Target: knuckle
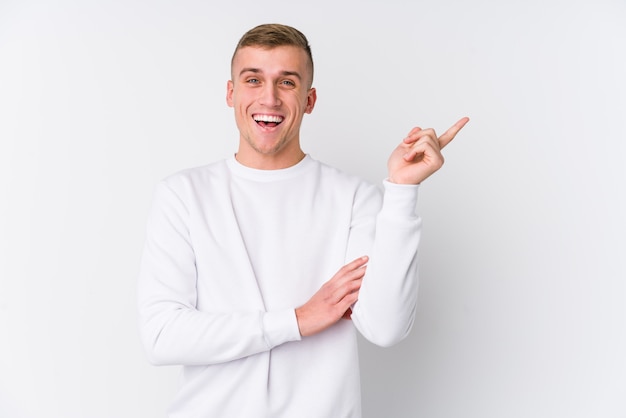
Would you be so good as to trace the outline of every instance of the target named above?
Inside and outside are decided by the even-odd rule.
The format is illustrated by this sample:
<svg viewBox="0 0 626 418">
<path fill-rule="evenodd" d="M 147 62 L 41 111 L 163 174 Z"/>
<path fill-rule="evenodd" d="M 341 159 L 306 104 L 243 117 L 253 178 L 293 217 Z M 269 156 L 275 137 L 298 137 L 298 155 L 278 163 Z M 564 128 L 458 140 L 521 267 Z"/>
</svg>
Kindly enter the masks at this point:
<svg viewBox="0 0 626 418">
<path fill-rule="evenodd" d="M 352 287 L 350 282 L 348 282 L 342 285 L 342 294 L 348 295 L 346 294 L 348 294 L 352 291 Z"/>
<path fill-rule="evenodd" d="M 354 290 L 359 288 L 359 286 L 355 285 L 354 282 L 349 282 L 345 284 L 344 284 L 342 288 L 342 292 L 344 295 L 348 295 L 352 293 Z"/>
</svg>

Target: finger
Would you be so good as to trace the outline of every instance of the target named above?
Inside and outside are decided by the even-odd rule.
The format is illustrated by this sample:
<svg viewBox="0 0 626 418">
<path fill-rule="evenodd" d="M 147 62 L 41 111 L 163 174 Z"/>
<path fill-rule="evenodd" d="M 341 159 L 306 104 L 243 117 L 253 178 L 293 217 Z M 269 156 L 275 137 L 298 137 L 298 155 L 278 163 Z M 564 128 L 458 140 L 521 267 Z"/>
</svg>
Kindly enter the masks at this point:
<svg viewBox="0 0 626 418">
<path fill-rule="evenodd" d="M 359 268 L 352 271 L 348 272 L 340 277 L 336 278 L 338 279 L 334 281 L 334 287 L 339 288 L 349 283 L 354 282 L 361 280 L 364 276 L 366 271 L 366 266 L 361 267 L 363 268 Z"/>
<path fill-rule="evenodd" d="M 354 304 L 358 300 L 359 290 L 361 289 L 355 289 L 355 290 L 348 293 L 335 302 L 336 306 L 341 310 L 344 310 L 348 308 Z"/>
<path fill-rule="evenodd" d="M 355 302 L 362 283 L 362 279 L 358 277 L 358 279 L 344 283 L 340 286 L 336 287 L 333 291 L 331 295 L 329 295 L 329 302 L 334 305 L 348 306 Z"/>
<path fill-rule="evenodd" d="M 340 271 L 327 282 L 326 281 L 325 285 L 331 293 L 335 293 L 338 291 L 343 294 L 342 288 L 350 285 L 350 283 L 359 281 L 364 277 L 366 270 L 367 266 L 362 266 L 353 270 L 345 271 Z"/>
<path fill-rule="evenodd" d="M 404 139 L 403 142 L 408 143 L 415 142 L 411 140 L 412 135 L 413 136 L 422 130 L 420 127 L 415 127 L 410 131 Z"/>
<path fill-rule="evenodd" d="M 434 138 L 430 136 L 421 138 L 414 144 L 411 147 L 404 156 L 405 161 L 409 162 L 415 160 L 416 157 L 427 154 L 432 155 L 436 155 L 440 154 L 440 149 L 438 141 Z"/>
<path fill-rule="evenodd" d="M 350 271 L 355 270 L 363 266 L 368 262 L 369 258 L 366 256 L 362 256 L 352 261 L 341 268 L 340 271 L 346 272 Z"/>
<path fill-rule="evenodd" d="M 352 309 L 350 308 L 348 308 L 344 313 L 342 317 L 342 318 L 347 320 L 351 320 Z"/>
<path fill-rule="evenodd" d="M 406 144 L 411 145 L 419 141 L 423 140 L 423 138 L 431 138 L 435 140 L 438 138 L 433 128 L 429 128 L 427 129 L 421 129 L 405 138 L 403 142 Z"/>
<path fill-rule="evenodd" d="M 424 150 L 423 149 L 419 149 L 411 148 L 405 155 L 404 153 L 403 159 L 408 162 L 414 161 L 419 155 L 423 155 L 424 154 Z"/>
<path fill-rule="evenodd" d="M 451 142 L 457 134 L 465 125 L 469 121 L 469 117 L 464 117 L 458 121 L 438 138 L 440 148 L 444 148 L 447 144 Z"/>
<path fill-rule="evenodd" d="M 343 276 L 338 280 L 334 282 L 331 288 L 334 293 L 345 294 L 352 292 L 359 289 L 361 285 L 362 280 L 365 274 L 365 266 L 364 268 L 355 270 Z"/>
</svg>

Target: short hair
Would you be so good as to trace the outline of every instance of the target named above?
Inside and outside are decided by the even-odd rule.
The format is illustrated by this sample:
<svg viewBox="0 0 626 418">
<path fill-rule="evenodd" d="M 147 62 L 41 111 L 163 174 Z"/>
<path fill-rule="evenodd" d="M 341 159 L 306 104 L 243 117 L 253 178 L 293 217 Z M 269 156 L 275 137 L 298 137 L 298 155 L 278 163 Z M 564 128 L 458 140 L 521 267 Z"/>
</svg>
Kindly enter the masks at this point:
<svg viewBox="0 0 626 418">
<path fill-rule="evenodd" d="M 311 81 L 312 83 L 314 67 L 311 49 L 308 41 L 304 34 L 298 30 L 290 26 L 279 24 L 262 24 L 251 29 L 242 36 L 236 47 L 231 60 L 231 68 L 237 53 L 241 48 L 248 47 L 261 47 L 269 49 L 281 46 L 294 46 L 300 48 L 305 51 L 309 60 L 309 65 L 311 72 Z"/>
</svg>

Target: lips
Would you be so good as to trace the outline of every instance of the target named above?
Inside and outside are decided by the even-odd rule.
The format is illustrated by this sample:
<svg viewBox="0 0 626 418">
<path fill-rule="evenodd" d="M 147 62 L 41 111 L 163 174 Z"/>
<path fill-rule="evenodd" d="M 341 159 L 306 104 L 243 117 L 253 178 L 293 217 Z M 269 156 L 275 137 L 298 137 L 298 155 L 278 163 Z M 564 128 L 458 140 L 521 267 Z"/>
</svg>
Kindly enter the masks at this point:
<svg viewBox="0 0 626 418">
<path fill-rule="evenodd" d="M 284 119 L 282 116 L 278 115 L 259 114 L 255 114 L 252 116 L 256 123 L 263 127 L 274 127 L 280 124 Z"/>
</svg>

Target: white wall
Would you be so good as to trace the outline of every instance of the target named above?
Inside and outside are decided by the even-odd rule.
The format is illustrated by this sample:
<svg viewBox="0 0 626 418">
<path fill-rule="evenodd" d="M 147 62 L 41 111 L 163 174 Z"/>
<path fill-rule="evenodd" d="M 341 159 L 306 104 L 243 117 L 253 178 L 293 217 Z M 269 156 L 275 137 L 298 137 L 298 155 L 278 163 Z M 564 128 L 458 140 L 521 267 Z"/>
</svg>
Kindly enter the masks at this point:
<svg viewBox="0 0 626 418">
<path fill-rule="evenodd" d="M 303 124 L 304 147 L 313 156 L 377 182 L 385 176 L 386 155 L 413 125 L 432 126 L 441 132 L 464 114 L 473 119 L 446 151 L 447 165 L 422 187 L 419 209 L 426 223 L 421 254 L 422 284 L 417 322 L 411 337 L 391 350 L 362 345 L 365 417 L 626 417 L 626 184 L 626 4 L 621 0 L 532 0 L 523 2 L 362 0 L 309 2 L 243 1 L 210 4 L 199 0 L 165 1 L 24 1 L 0 0 L 0 417 L 111 418 L 161 417 L 176 387 L 177 369 L 149 367 L 140 348 L 135 327 L 135 282 L 146 214 L 155 182 L 169 173 L 230 155 L 236 149 L 237 133 L 224 97 L 231 51 L 242 32 L 259 23 L 280 22 L 298 26 L 310 39 L 316 61 L 317 110 Z"/>
</svg>

